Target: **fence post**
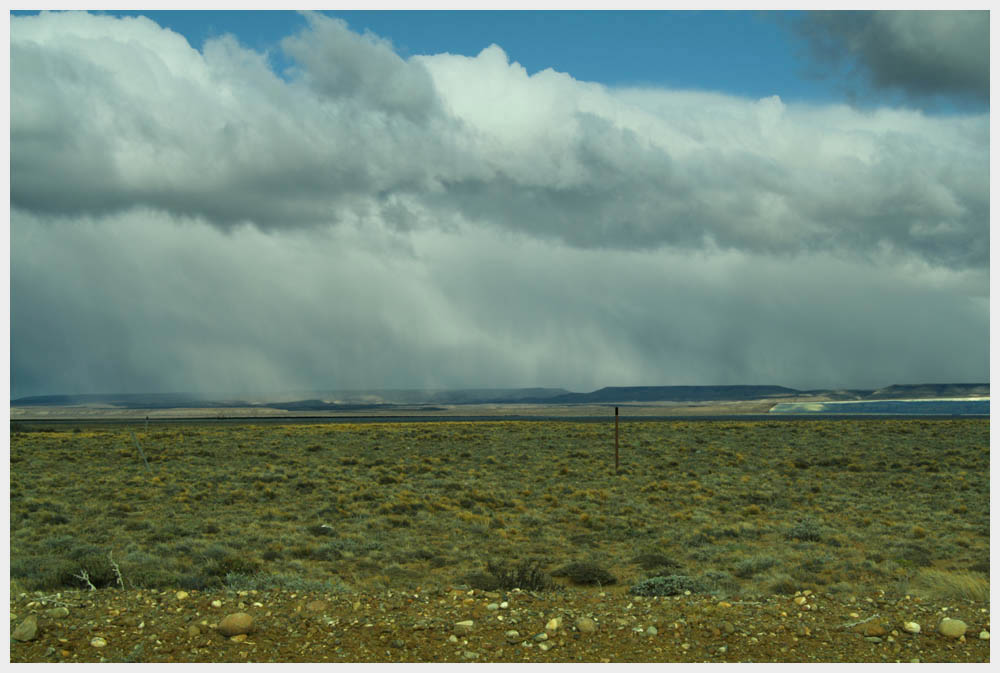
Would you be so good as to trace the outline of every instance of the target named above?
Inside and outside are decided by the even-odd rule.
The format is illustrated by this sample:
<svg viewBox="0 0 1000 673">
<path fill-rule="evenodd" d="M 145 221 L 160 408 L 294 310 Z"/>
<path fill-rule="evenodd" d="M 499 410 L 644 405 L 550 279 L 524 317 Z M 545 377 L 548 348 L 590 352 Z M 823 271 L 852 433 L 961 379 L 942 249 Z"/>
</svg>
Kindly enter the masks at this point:
<svg viewBox="0 0 1000 673">
<path fill-rule="evenodd" d="M 618 474 L 618 407 L 615 407 L 615 474 Z"/>
<path fill-rule="evenodd" d="M 149 472 L 150 470 L 149 466 L 141 446 L 138 441 L 134 432 L 135 431 L 131 431 L 131 435 L 134 442 L 139 452 L 145 466 L 146 471 Z"/>
</svg>

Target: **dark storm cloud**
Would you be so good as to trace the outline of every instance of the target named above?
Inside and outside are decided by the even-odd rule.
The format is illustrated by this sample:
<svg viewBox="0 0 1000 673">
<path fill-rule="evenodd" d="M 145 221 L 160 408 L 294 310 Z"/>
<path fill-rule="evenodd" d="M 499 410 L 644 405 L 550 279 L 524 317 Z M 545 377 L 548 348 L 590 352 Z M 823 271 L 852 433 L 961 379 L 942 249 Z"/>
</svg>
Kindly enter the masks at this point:
<svg viewBox="0 0 1000 673">
<path fill-rule="evenodd" d="M 270 71 L 267 58 L 227 36 L 207 41 L 201 51 L 150 21 L 64 13 L 11 19 L 11 395 L 57 393 L 513 386 L 549 385 L 584 390 L 605 385 L 772 383 L 801 387 L 880 386 L 895 382 L 984 379 L 988 361 L 989 121 L 987 114 L 934 116 L 899 107 L 863 112 L 844 106 L 786 105 L 776 96 L 758 100 L 694 91 L 611 89 L 549 70 L 530 75 L 495 45 L 472 57 L 441 54 L 401 58 L 378 36 L 353 34 L 342 22 L 310 14 L 307 28 L 282 43 L 294 64 L 286 79 Z"/>
<path fill-rule="evenodd" d="M 822 61 L 838 65 L 851 60 L 859 73 L 878 89 L 898 89 L 917 97 L 941 95 L 966 97 L 983 102 L 989 101 L 989 11 L 825 11 L 806 13 L 798 27 L 801 34 L 809 40 L 814 55 Z"/>
</svg>

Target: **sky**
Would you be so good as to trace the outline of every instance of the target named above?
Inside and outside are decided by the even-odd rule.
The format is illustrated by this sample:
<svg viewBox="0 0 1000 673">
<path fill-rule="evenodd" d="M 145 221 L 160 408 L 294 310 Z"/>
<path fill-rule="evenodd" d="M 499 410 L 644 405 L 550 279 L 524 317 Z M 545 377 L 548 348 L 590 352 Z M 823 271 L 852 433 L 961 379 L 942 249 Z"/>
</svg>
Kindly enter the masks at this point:
<svg viewBox="0 0 1000 673">
<path fill-rule="evenodd" d="M 769 384 L 801 388 L 872 388 L 897 383 L 989 381 L 989 21 L 987 12 L 191 12 L 13 13 L 10 22 L 10 397 L 48 394 L 323 390 L 548 386 L 586 392 L 603 386 Z"/>
</svg>

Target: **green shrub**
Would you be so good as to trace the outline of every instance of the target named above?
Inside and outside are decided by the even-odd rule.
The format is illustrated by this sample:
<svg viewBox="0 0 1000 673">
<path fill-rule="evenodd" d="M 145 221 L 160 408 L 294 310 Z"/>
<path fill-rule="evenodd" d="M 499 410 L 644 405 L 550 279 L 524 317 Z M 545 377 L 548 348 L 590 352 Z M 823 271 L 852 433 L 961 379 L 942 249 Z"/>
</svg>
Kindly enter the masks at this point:
<svg viewBox="0 0 1000 673">
<path fill-rule="evenodd" d="M 573 584 L 588 585 L 603 585 L 616 583 L 617 579 L 606 570 L 598 565 L 590 562 L 575 562 L 563 567 L 557 571 L 553 572 L 553 576 L 566 576 Z"/>
<path fill-rule="evenodd" d="M 808 520 L 798 522 L 786 531 L 785 538 L 789 540 L 797 539 L 804 541 L 821 541 L 823 533 L 821 525 L 817 522 Z"/>
<path fill-rule="evenodd" d="M 705 582 L 699 579 L 685 575 L 670 575 L 650 578 L 642 581 L 630 588 L 629 593 L 641 596 L 669 596 L 682 594 L 686 591 L 693 593 L 708 593 L 710 588 Z"/>
<path fill-rule="evenodd" d="M 745 579 L 749 578 L 756 574 L 772 568 L 780 562 L 777 559 L 768 555 L 757 555 L 744 559 L 738 562 L 735 567 L 735 576 Z"/>
</svg>

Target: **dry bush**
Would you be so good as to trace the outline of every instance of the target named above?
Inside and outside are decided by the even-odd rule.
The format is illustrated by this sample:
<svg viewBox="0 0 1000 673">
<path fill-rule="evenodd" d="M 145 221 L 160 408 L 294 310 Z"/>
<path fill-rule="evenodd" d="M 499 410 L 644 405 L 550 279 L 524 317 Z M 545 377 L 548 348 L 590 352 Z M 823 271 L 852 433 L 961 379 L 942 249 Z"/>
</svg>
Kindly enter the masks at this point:
<svg viewBox="0 0 1000 673">
<path fill-rule="evenodd" d="M 912 593 L 928 599 L 948 601 L 957 600 L 970 600 L 980 602 L 989 601 L 989 581 L 987 577 L 978 573 L 954 572 L 929 569 L 922 569 L 911 581 L 910 589 Z"/>
</svg>

